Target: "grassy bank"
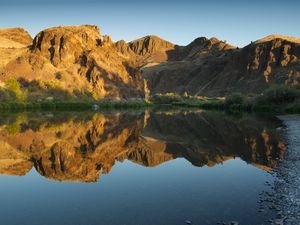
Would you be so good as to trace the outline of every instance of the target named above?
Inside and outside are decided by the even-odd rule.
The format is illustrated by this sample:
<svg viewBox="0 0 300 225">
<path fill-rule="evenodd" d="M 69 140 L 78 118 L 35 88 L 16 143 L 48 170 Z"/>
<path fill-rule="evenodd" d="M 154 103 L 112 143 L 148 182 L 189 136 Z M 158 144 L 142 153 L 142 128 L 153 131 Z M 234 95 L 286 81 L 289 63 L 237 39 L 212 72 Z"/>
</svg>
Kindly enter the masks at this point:
<svg viewBox="0 0 300 225">
<path fill-rule="evenodd" d="M 287 113 L 300 113 L 300 90 L 294 88 L 282 86 L 275 86 L 268 89 L 260 95 L 253 97 L 247 97 L 239 93 L 233 93 L 223 98 L 206 98 L 195 96 L 190 96 L 186 94 L 180 95 L 172 93 L 162 94 L 158 94 L 152 97 L 152 102 L 155 104 L 171 105 L 175 106 L 188 107 L 193 107 L 211 110 L 224 110 L 232 112 L 241 112 L 245 111 L 250 112 L 262 112 L 282 114 Z"/>
<path fill-rule="evenodd" d="M 156 94 L 149 99 L 149 92 L 146 96 L 147 101 L 137 100 L 120 101 L 106 100 L 95 100 L 92 96 L 87 94 L 79 95 L 63 95 L 61 91 L 54 91 L 52 86 L 45 86 L 42 90 L 40 86 L 24 86 L 19 80 L 11 79 L 6 81 L 5 85 L 0 88 L 0 111 L 33 111 L 44 110 L 77 111 L 103 109 L 137 109 L 154 105 L 158 106 L 165 105 L 169 105 L 177 107 L 184 107 L 197 108 L 209 110 L 223 110 L 233 112 L 241 112 L 245 111 L 252 112 L 285 113 L 300 113 L 300 89 L 283 86 L 274 86 L 268 89 L 260 95 L 253 97 L 246 96 L 239 93 L 233 93 L 222 98 L 211 98 L 196 96 L 192 96 L 185 93 L 181 95 L 174 93 Z M 60 94 L 56 96 L 59 92 Z"/>
<path fill-rule="evenodd" d="M 50 82 L 47 83 L 39 81 L 26 82 L 12 78 L 5 81 L 5 83 L 0 83 L 0 111 L 36 111 L 40 110 L 51 111 L 55 110 L 66 111 L 75 111 L 105 109 L 131 109 L 147 107 L 151 106 L 151 103 L 141 100 L 143 99 L 121 100 L 120 101 L 114 100 L 97 100 L 93 95 L 93 93 L 72 93 L 67 89 L 57 87 Z"/>
<path fill-rule="evenodd" d="M 129 108 L 135 109 L 152 106 L 150 105 L 152 104 L 141 101 L 129 101 L 103 102 L 99 101 L 91 102 L 81 102 L 79 101 L 75 102 L 67 101 L 55 101 L 33 102 L 7 101 L 9 102 L 0 102 L 0 111 L 40 111 L 38 110 L 53 111 L 57 110 L 60 111 L 81 111 L 95 109 L 93 110 L 104 109 L 131 109 Z"/>
</svg>

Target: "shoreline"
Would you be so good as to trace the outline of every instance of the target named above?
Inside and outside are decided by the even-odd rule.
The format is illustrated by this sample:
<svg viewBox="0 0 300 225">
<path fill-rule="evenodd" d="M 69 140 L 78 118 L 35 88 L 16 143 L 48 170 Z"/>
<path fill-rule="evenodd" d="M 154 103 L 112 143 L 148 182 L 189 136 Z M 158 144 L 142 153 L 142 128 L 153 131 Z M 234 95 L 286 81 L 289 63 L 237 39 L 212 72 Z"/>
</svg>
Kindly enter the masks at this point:
<svg viewBox="0 0 300 225">
<path fill-rule="evenodd" d="M 275 178 L 273 189 L 269 196 L 269 207 L 275 210 L 276 214 L 277 214 L 276 219 L 268 221 L 272 224 L 277 225 L 281 225 L 285 224 L 290 225 L 295 225 L 299 224 L 300 218 L 300 115 L 285 115 L 277 117 L 283 122 L 285 128 L 283 131 L 283 136 L 286 143 L 286 150 L 284 159 L 279 161 L 278 166 L 274 169 L 273 173 Z"/>
<path fill-rule="evenodd" d="M 224 102 L 218 101 L 198 101 L 202 104 L 189 104 L 167 103 L 159 103 L 148 101 L 58 101 L 42 101 L 38 102 L 32 101 L 25 102 L 19 101 L 4 101 L 0 102 L 0 112 L 19 112 L 42 111 L 93 111 L 109 109 L 137 109 L 159 107 L 165 108 L 188 109 L 195 109 L 211 111 L 216 111 L 225 112 L 231 114 L 239 114 L 243 113 L 266 114 L 275 116 L 278 115 L 294 115 L 300 113 L 300 103 L 293 104 L 289 104 L 288 107 L 280 107 L 280 106 L 272 108 L 268 107 L 256 108 L 247 107 L 242 105 L 232 105 L 236 107 L 230 108 L 224 106 Z"/>
</svg>

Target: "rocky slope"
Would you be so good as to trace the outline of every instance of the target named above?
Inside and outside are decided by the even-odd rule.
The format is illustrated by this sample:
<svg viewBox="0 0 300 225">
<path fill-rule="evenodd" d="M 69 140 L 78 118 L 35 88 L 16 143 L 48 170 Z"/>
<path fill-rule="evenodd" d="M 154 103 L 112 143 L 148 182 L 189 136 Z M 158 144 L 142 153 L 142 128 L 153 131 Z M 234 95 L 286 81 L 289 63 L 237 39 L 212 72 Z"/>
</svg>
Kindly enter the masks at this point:
<svg viewBox="0 0 300 225">
<path fill-rule="evenodd" d="M 30 35 L 24 29 L 20 28 L 9 28 L 5 29 L 0 29 L 0 74 L 4 69 L 5 67 L 10 61 L 15 59 L 26 52 L 28 46 L 32 43 L 32 39 Z"/>
<path fill-rule="evenodd" d="M 172 43 L 171 43 L 156 36 L 152 35 L 153 36 L 148 36 L 132 41 L 128 43 L 122 40 L 115 43 L 118 50 L 124 57 L 129 58 L 134 61 L 136 66 L 139 67 L 144 66 L 150 63 L 156 63 L 163 62 L 172 58 L 172 54 L 175 50 L 178 47 Z"/>
<path fill-rule="evenodd" d="M 144 98 L 144 77 L 152 94 L 159 93 L 176 92 L 180 94 L 186 92 L 191 95 L 206 96 L 222 96 L 235 91 L 242 92 L 249 95 L 255 95 L 275 84 L 298 86 L 300 81 L 300 39 L 278 35 L 272 35 L 254 42 L 242 48 L 238 48 L 216 38 L 199 37 L 186 46 L 179 46 L 155 36 L 147 36 L 130 42 L 120 41 L 113 43 L 109 36 L 102 36 L 98 27 L 90 25 L 78 26 L 54 27 L 42 31 L 32 40 L 29 34 L 21 28 L 5 29 L 0 29 L 0 87 L 3 87 L 7 79 L 14 78 L 18 79 L 24 88 L 29 90 L 30 99 L 36 100 L 49 97 L 60 98 L 128 99 L 133 98 Z"/>
<path fill-rule="evenodd" d="M 16 46 L 20 47 L 20 45 L 25 46 L 31 45 L 32 43 L 32 39 L 30 35 L 27 31 L 22 28 L 3 28 L 5 29 L 0 29 L 0 39 L 1 37 L 0 47 L 17 47 Z M 5 46 L 3 45 L 5 44 L 4 39 L 6 39 L 6 42 L 11 44 L 9 44 Z M 15 46 L 13 44 L 14 41 Z"/>
<path fill-rule="evenodd" d="M 33 93 L 32 98 L 36 96 L 40 99 L 39 93 L 44 93 L 45 97 L 50 95 L 55 98 L 77 97 L 92 97 L 96 99 L 111 98 L 118 99 L 143 97 L 143 84 L 139 72 L 125 59 L 119 55 L 109 36 L 104 36 L 100 35 L 99 28 L 95 26 L 85 25 L 81 26 L 58 27 L 50 28 L 40 32 L 34 39 L 31 45 L 26 52 L 8 63 L 0 76 L 0 80 L 5 80 L 13 77 L 19 79 L 24 86 L 31 87 L 30 90 L 36 90 L 37 93 Z"/>
<path fill-rule="evenodd" d="M 223 96 L 230 92 L 237 91 L 247 94 L 257 94 L 274 84 L 295 85 L 299 85 L 300 67 L 300 41 L 296 38 L 287 37 L 280 35 L 272 35 L 252 43 L 241 49 L 237 48 L 215 38 L 208 39 L 204 37 L 195 39 L 193 42 L 186 46 L 182 46 L 170 45 L 169 49 L 161 48 L 167 57 L 157 59 L 151 56 L 156 54 L 156 49 L 149 51 L 145 44 L 139 44 L 138 47 L 132 47 L 132 42 L 127 44 L 123 42 L 121 47 L 117 42 L 117 47 L 120 53 L 126 55 L 126 57 L 137 57 L 133 53 L 140 55 L 140 51 L 149 56 L 141 59 L 138 64 L 144 76 L 147 80 L 152 93 L 159 93 L 176 92 L 181 94 L 187 92 L 192 95 L 215 96 Z M 143 40 L 146 44 L 147 37 L 137 41 L 138 44 Z M 163 46 L 161 38 L 159 41 L 155 40 L 159 45 Z M 122 49 L 129 49 L 129 51 L 122 51 Z M 147 58 L 152 58 L 149 62 Z M 140 49 L 135 52 L 134 49 Z M 167 41 L 165 45 L 169 45 Z"/>
</svg>

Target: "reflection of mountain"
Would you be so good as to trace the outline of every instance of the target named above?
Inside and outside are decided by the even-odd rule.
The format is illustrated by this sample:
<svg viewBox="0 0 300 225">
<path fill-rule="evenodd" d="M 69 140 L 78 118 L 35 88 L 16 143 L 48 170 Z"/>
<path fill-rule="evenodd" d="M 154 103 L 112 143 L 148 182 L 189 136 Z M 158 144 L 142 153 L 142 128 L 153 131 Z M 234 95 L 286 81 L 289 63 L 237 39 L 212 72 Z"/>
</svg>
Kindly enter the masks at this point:
<svg viewBox="0 0 300 225">
<path fill-rule="evenodd" d="M 170 115 L 166 113 L 151 113 L 149 119 L 147 113 L 123 113 L 84 115 L 52 115 L 43 116 L 21 115 L 5 121 L 0 121 L 0 173 L 11 175 L 25 175 L 33 166 L 41 175 L 51 179 L 62 181 L 74 181 L 93 182 L 98 180 L 100 173 L 109 173 L 116 161 L 122 161 L 126 159 L 145 166 L 155 166 L 178 157 L 184 157 L 194 165 L 199 166 L 212 166 L 234 157 L 239 157 L 248 162 L 267 169 L 272 168 L 276 163 L 276 157 L 283 157 L 284 147 L 276 127 L 276 121 L 269 121 L 247 117 L 237 121 L 221 114 L 203 112 L 205 113 L 195 113 Z"/>
<path fill-rule="evenodd" d="M 283 157 L 285 147 L 280 137 L 280 133 L 275 129 L 279 121 L 264 120 L 260 118 L 247 117 L 237 120 L 217 113 L 207 112 L 201 113 L 192 113 L 185 115 L 182 114 L 172 115 L 163 114 L 151 116 L 148 125 L 143 134 L 162 141 L 166 143 L 165 152 L 170 153 L 175 157 L 183 157 L 190 161 L 194 166 L 202 166 L 206 165 L 211 166 L 231 158 L 238 157 L 249 163 L 257 164 L 262 166 L 266 166 L 271 168 L 275 166 L 277 157 Z"/>
</svg>

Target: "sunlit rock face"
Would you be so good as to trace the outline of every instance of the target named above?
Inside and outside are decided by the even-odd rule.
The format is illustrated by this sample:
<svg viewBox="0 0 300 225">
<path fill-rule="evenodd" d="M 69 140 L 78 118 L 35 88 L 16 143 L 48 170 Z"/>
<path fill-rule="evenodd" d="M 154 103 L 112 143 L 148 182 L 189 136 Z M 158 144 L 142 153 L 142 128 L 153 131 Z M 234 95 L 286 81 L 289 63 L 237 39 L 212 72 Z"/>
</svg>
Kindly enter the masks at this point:
<svg viewBox="0 0 300 225">
<path fill-rule="evenodd" d="M 58 99 L 68 98 L 91 97 L 97 99 L 109 98 L 117 100 L 143 97 L 143 83 L 139 71 L 126 59 L 120 56 L 115 46 L 109 36 L 104 36 L 100 34 L 100 30 L 97 26 L 89 25 L 83 25 L 81 26 L 64 26 L 48 28 L 38 33 L 28 47 L 21 53 L 12 57 L 3 67 L 0 78 L 4 82 L 8 79 L 14 78 L 18 79 L 25 88 L 29 86 L 35 85 L 40 92 L 36 93 L 29 93 L 31 97 L 49 95 Z M 56 89 L 49 93 L 44 89 L 50 89 L 48 88 Z M 4 59 L 0 60 L 0 66 Z"/>
<path fill-rule="evenodd" d="M 213 166 L 226 160 L 238 157 L 245 161 L 263 169 L 270 170 L 276 165 L 277 158 L 283 157 L 285 149 L 278 128 L 279 122 L 251 117 L 233 118 L 217 113 L 153 113 L 135 112 L 137 113 L 120 113 L 76 115 L 76 114 L 16 115 L 6 120 L 0 120 L 0 173 L 11 175 L 24 175 L 33 167 L 40 174 L 49 179 L 61 181 L 96 182 L 101 174 L 108 174 L 117 161 L 129 160 L 143 166 L 156 166 L 179 157 L 184 158 L 196 166 Z"/>
</svg>

